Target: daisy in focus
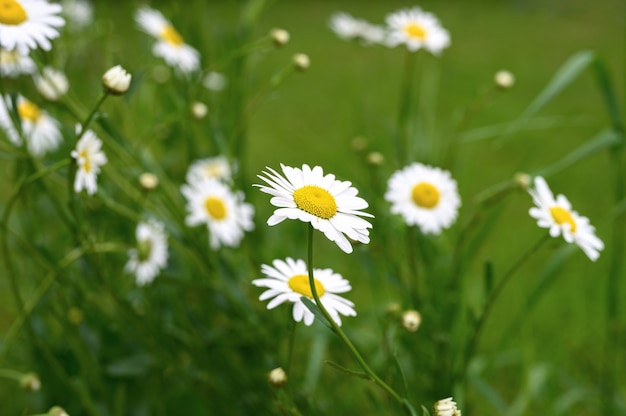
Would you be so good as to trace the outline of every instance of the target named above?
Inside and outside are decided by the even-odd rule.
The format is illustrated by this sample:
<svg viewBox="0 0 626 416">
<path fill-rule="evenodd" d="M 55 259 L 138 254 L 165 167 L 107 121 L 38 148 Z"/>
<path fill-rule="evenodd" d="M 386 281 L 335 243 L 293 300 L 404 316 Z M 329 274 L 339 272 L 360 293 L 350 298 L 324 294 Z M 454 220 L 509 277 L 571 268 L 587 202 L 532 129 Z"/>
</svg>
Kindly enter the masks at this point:
<svg viewBox="0 0 626 416">
<path fill-rule="evenodd" d="M 314 320 L 314 315 L 302 302 L 301 297 L 305 296 L 315 303 L 309 282 L 307 266 L 303 260 L 295 260 L 288 257 L 285 261 L 277 259 L 272 262 L 273 266 L 267 265 L 262 265 L 261 271 L 267 277 L 251 281 L 254 286 L 269 288 L 258 297 L 262 301 L 273 298 L 267 305 L 267 309 L 272 309 L 285 302 L 290 302 L 294 304 L 292 314 L 296 322 L 304 321 L 305 325 L 310 326 Z M 356 316 L 353 303 L 336 294 L 351 291 L 350 283 L 339 274 L 334 272 L 330 269 L 313 269 L 315 289 L 321 302 L 337 325 L 341 326 L 340 314 L 346 316 Z"/>
<path fill-rule="evenodd" d="M 336 12 L 331 17 L 329 21 L 329 26 L 334 33 L 342 39 L 347 40 L 360 40 L 364 45 L 380 43 L 384 41 L 386 33 L 383 28 L 372 24 L 362 19 L 358 19 L 345 12 Z"/>
<path fill-rule="evenodd" d="M 385 199 L 392 204 L 391 209 L 392 214 L 401 214 L 408 225 L 418 225 L 424 234 L 440 234 L 444 228 L 448 228 L 455 222 L 461 202 L 457 188 L 457 184 L 448 171 L 418 163 L 414 163 L 394 173 L 389 179 Z"/>
<path fill-rule="evenodd" d="M 560 194 L 555 197 L 543 177 L 538 176 L 534 178 L 534 189 L 528 189 L 536 206 L 529 209 L 530 216 L 536 219 L 539 227 L 548 228 L 551 237 L 557 237 L 561 234 L 566 242 L 577 244 L 592 261 L 596 261 L 600 254 L 599 251 L 604 250 L 604 244 L 595 234 L 595 228 L 590 224 L 589 219 L 572 210 L 572 207 L 569 201 L 564 195 Z"/>
<path fill-rule="evenodd" d="M 2 48 L 0 51 L 0 76 L 14 78 L 22 74 L 34 74 L 36 70 L 36 66 L 33 60 L 27 55 L 22 55 L 18 50 L 7 50 Z"/>
<path fill-rule="evenodd" d="M 50 151 L 56 150 L 62 141 L 62 135 L 60 129 L 59 122 L 35 104 L 19 95 L 16 100 L 17 111 L 21 124 L 21 130 L 26 140 L 27 147 L 30 154 L 36 157 L 40 157 Z M 11 118 L 9 112 L 13 111 L 13 104 L 10 96 L 5 96 L 0 102 L 0 125 L 5 131 L 9 139 L 14 145 L 19 146 L 22 144 L 22 138 L 15 127 Z"/>
<path fill-rule="evenodd" d="M 129 250 L 128 253 L 129 259 L 125 267 L 125 272 L 135 274 L 137 285 L 144 285 L 153 281 L 154 279 L 167 264 L 168 252 L 167 236 L 163 224 L 153 218 L 145 222 L 139 223 L 136 230 L 137 247 Z"/>
<path fill-rule="evenodd" d="M 65 25 L 65 20 L 59 16 L 62 9 L 59 4 L 52 4 L 44 0 L 0 0 L 0 47 L 9 50 L 16 50 L 22 55 L 27 55 L 30 50 L 40 47 L 45 50 L 51 50 L 50 40 L 59 37 L 59 28 Z"/>
<path fill-rule="evenodd" d="M 101 166 L 107 163 L 107 159 L 105 153 L 101 150 L 102 142 L 93 131 L 87 130 L 76 144 L 76 149 L 71 152 L 71 156 L 76 160 L 78 167 L 75 178 L 74 185 L 75 192 L 81 192 L 84 188 L 89 195 L 93 195 L 97 190 L 97 175 L 99 174 Z"/>
<path fill-rule="evenodd" d="M 232 170 L 227 158 L 223 156 L 216 156 L 218 157 L 207 158 L 195 161 L 189 168 L 186 177 L 187 182 L 191 183 L 204 178 L 214 178 L 229 184 L 232 179 Z"/>
<path fill-rule="evenodd" d="M 243 192 L 232 192 L 227 185 L 214 178 L 203 178 L 182 186 L 181 191 L 187 201 L 187 208 L 188 214 L 185 221 L 188 226 L 193 226 L 204 224 L 208 226 L 210 247 L 214 250 L 223 245 L 233 247 L 238 246 L 244 235 L 244 231 L 251 231 L 254 227 L 253 219 L 254 211 L 252 205 L 244 202 Z"/>
<path fill-rule="evenodd" d="M 182 37 L 165 17 L 158 11 L 145 6 L 137 10 L 135 17 L 137 23 L 141 30 L 157 39 L 157 43 L 153 47 L 153 54 L 164 59 L 168 65 L 179 70 L 184 74 L 188 74 L 198 69 L 200 62 L 200 56 L 198 51 L 185 43 Z"/>
<path fill-rule="evenodd" d="M 388 34 L 387 42 L 390 47 L 394 47 L 400 44 L 406 44 L 409 51 L 413 52 L 423 48 L 436 55 L 440 55 L 441 51 L 450 45 L 450 36 L 447 30 L 443 28 L 434 14 L 422 11 L 418 6 L 410 9 L 403 9 L 391 14 L 387 16 Z"/>
<path fill-rule="evenodd" d="M 268 225 L 273 226 L 287 219 L 297 219 L 303 222 L 308 222 L 316 229 L 320 230 L 330 241 L 334 241 L 344 252 L 349 253 L 353 251 L 349 238 L 365 244 L 369 243 L 369 229 L 373 226 L 360 216 L 373 217 L 373 215 L 360 211 L 368 207 L 368 203 L 363 199 L 357 196 L 358 190 L 351 186 L 351 182 L 336 180 L 334 175 L 328 174 L 324 175 L 322 167 L 316 166 L 312 169 L 305 163 L 301 169 L 281 165 L 284 177 L 270 167 L 262 173 L 266 176 L 257 176 L 269 186 L 257 185 L 261 191 L 273 196 L 270 201 L 272 205 L 278 207 L 267 221 Z"/>
</svg>

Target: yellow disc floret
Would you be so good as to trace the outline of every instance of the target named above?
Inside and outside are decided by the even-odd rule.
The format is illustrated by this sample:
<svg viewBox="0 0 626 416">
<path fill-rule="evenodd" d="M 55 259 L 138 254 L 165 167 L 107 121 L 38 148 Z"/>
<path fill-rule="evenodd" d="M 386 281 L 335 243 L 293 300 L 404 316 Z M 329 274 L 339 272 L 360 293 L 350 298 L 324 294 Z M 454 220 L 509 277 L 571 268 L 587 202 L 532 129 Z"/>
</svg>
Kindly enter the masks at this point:
<svg viewBox="0 0 626 416">
<path fill-rule="evenodd" d="M 570 230 L 573 234 L 576 230 L 576 224 L 570 212 L 563 208 L 556 206 L 550 208 L 550 213 L 557 224 L 561 225 L 565 223 L 570 224 Z"/>
<path fill-rule="evenodd" d="M 27 16 L 26 12 L 19 2 L 14 0 L 0 0 L 0 23 L 7 25 L 19 25 L 27 20 Z"/>
<path fill-rule="evenodd" d="M 404 26 L 404 31 L 406 35 L 410 38 L 416 39 L 423 40 L 426 38 L 426 32 L 424 28 L 419 25 L 415 23 L 412 22 Z"/>
<path fill-rule="evenodd" d="M 181 46 L 184 42 L 182 37 L 171 25 L 167 25 L 161 32 L 160 35 L 161 39 L 170 44 L 176 46 Z"/>
<path fill-rule="evenodd" d="M 222 199 L 215 197 L 208 197 L 204 202 L 204 206 L 206 210 L 210 217 L 216 220 L 220 220 L 224 219 L 227 215 L 227 209 Z"/>
<path fill-rule="evenodd" d="M 32 122 L 36 122 L 40 116 L 40 111 L 39 107 L 35 104 L 27 100 L 23 100 L 18 104 L 17 108 L 19 116 L 22 120 L 27 120 Z"/>
<path fill-rule="evenodd" d="M 294 201 L 299 209 L 323 219 L 331 219 L 337 212 L 337 205 L 333 196 L 326 190 L 320 187 L 313 185 L 306 185 L 296 190 L 293 195 Z"/>
<path fill-rule="evenodd" d="M 420 207 L 425 208 L 431 209 L 437 206 L 439 202 L 440 198 L 440 193 L 438 189 L 433 185 L 429 183 L 425 182 L 421 182 L 414 186 L 412 190 L 412 198 L 414 203 Z"/>
<path fill-rule="evenodd" d="M 311 288 L 309 281 L 309 277 L 306 275 L 293 275 L 288 281 L 288 285 L 293 291 L 313 299 Z M 315 279 L 314 278 L 315 289 L 319 298 L 325 293 L 325 289 L 322 283 Z"/>
</svg>

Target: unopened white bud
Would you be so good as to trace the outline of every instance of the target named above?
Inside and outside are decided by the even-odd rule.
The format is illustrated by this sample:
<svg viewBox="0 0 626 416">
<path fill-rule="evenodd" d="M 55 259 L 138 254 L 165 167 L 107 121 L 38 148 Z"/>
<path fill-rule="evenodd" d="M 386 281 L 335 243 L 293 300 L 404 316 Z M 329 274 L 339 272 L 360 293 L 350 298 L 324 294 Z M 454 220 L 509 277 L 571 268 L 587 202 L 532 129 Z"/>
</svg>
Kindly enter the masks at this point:
<svg viewBox="0 0 626 416">
<path fill-rule="evenodd" d="M 530 187 L 531 183 L 531 177 L 530 175 L 525 173 L 520 172 L 515 174 L 514 179 L 515 182 L 519 188 L 523 190 L 527 190 Z"/>
<path fill-rule="evenodd" d="M 287 376 L 284 370 L 280 367 L 278 367 L 269 372 L 268 376 L 268 380 L 271 386 L 274 387 L 280 387 L 284 385 L 287 381 Z"/>
<path fill-rule="evenodd" d="M 452 399 L 452 397 L 448 397 L 450 398 L 443 399 L 436 402 L 434 406 L 434 416 L 461 416 L 461 411 L 457 408 L 456 403 Z"/>
<path fill-rule="evenodd" d="M 275 46 L 280 47 L 285 45 L 289 41 L 290 37 L 290 36 L 289 32 L 283 29 L 275 28 L 270 31 L 270 36 Z"/>
<path fill-rule="evenodd" d="M 54 406 L 48 411 L 47 416 L 69 416 L 67 412 L 62 408 L 58 406 Z"/>
<path fill-rule="evenodd" d="M 421 316 L 419 312 L 415 310 L 408 310 L 403 313 L 402 318 L 402 325 L 404 329 L 410 332 L 416 332 L 421 324 L 422 320 Z"/>
<path fill-rule="evenodd" d="M 303 71 L 307 70 L 310 66 L 310 61 L 309 56 L 305 54 L 300 53 L 293 56 L 293 63 L 297 70 Z"/>
<path fill-rule="evenodd" d="M 106 91 L 114 95 L 121 95 L 125 93 L 128 89 L 130 85 L 131 79 L 131 75 L 119 65 L 116 65 L 105 72 L 102 78 L 103 85 Z"/>
<path fill-rule="evenodd" d="M 201 102 L 197 101 L 192 103 L 191 108 L 191 112 L 194 118 L 199 120 L 205 118 L 208 113 L 208 109 L 207 105 Z"/>
<path fill-rule="evenodd" d="M 152 173 L 148 172 L 144 172 L 146 173 L 142 173 L 139 177 L 139 182 L 141 186 L 144 190 L 151 191 L 155 189 L 158 185 L 159 181 L 157 176 Z"/>
<path fill-rule="evenodd" d="M 23 374 L 19 381 L 21 388 L 27 391 L 34 392 L 39 390 L 41 386 L 41 382 L 37 374 L 30 372 L 32 373 L 27 373 Z"/>
<path fill-rule="evenodd" d="M 510 72 L 505 70 L 501 70 L 496 73 L 494 77 L 494 81 L 497 87 L 504 89 L 508 89 L 512 88 L 515 82 L 514 75 Z"/>
<path fill-rule="evenodd" d="M 367 155 L 367 161 L 372 165 L 378 166 L 382 164 L 384 161 L 384 157 L 382 153 L 375 151 L 371 152 Z"/>
</svg>

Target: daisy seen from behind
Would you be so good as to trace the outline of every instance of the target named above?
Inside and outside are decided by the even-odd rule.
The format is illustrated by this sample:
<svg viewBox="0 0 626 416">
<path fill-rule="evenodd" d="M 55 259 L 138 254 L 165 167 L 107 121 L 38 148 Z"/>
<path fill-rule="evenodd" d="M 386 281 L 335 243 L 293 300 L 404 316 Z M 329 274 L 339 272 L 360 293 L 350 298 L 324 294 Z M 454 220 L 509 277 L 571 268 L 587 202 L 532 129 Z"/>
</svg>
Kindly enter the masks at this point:
<svg viewBox="0 0 626 416">
<path fill-rule="evenodd" d="M 36 70 L 36 65 L 30 56 L 21 54 L 18 50 L 7 50 L 3 48 L 0 48 L 0 76 L 14 78 L 22 74 L 34 74 Z"/>
<path fill-rule="evenodd" d="M 16 101 L 17 114 L 20 120 L 20 126 L 23 136 L 26 140 L 27 147 L 30 154 L 36 157 L 40 157 L 50 151 L 56 150 L 62 141 L 62 137 L 59 122 L 34 103 L 21 96 L 17 96 Z M 19 146 L 22 144 L 22 139 L 11 118 L 8 112 L 13 111 L 13 103 L 10 96 L 5 96 L 3 100 L 0 100 L 0 125 L 5 131 L 8 138 L 14 145 Z"/>
<path fill-rule="evenodd" d="M 87 130 L 76 144 L 76 148 L 71 152 L 71 156 L 75 159 L 78 166 L 74 183 L 74 189 L 77 193 L 85 189 L 89 195 L 93 195 L 97 190 L 97 177 L 103 165 L 107 163 L 107 159 L 105 154 L 102 150 L 102 142 L 92 130 Z"/>
<path fill-rule="evenodd" d="M 292 313 L 293 319 L 297 322 L 304 321 L 305 325 L 310 326 L 314 320 L 314 315 L 302 302 L 301 297 L 305 296 L 315 303 L 309 282 L 307 266 L 303 260 L 295 260 L 287 257 L 284 261 L 279 259 L 274 260 L 271 265 L 262 265 L 261 271 L 267 277 L 251 281 L 254 286 L 267 288 L 258 299 L 262 301 L 271 299 L 266 308 L 270 310 L 285 302 L 294 303 Z M 341 316 L 355 316 L 354 303 L 336 294 L 349 292 L 351 288 L 350 283 L 339 274 L 330 269 L 314 269 L 313 274 L 316 291 L 322 304 L 334 321 L 341 327 Z"/>
<path fill-rule="evenodd" d="M 383 28 L 370 23 L 362 19 L 358 19 L 345 12 L 336 12 L 331 17 L 328 24 L 331 30 L 340 38 L 346 40 L 358 40 L 365 45 L 380 43 L 384 41 L 386 33 Z"/>
<path fill-rule="evenodd" d="M 59 37 L 59 28 L 65 25 L 65 21 L 60 15 L 62 8 L 59 4 L 49 3 L 45 0 L 0 0 L 0 47 L 9 50 L 16 50 L 23 55 L 27 55 L 29 51 L 40 47 L 45 50 L 51 50 L 50 40 Z"/>
<path fill-rule="evenodd" d="M 215 157 L 207 158 L 198 160 L 191 164 L 187 172 L 186 179 L 188 183 L 194 182 L 203 178 L 214 178 L 222 181 L 228 183 L 232 182 L 232 171 L 231 166 L 227 158 L 223 156 L 217 156 Z"/>
<path fill-rule="evenodd" d="M 242 239 L 245 231 L 251 231 L 254 227 L 253 219 L 254 211 L 252 205 L 244 202 L 244 196 L 242 192 L 234 192 L 225 184 L 214 178 L 202 178 L 181 186 L 181 191 L 187 201 L 187 208 L 188 214 L 185 221 L 188 226 L 193 226 L 204 224 L 208 226 L 210 247 L 214 250 L 222 246 L 237 247 Z"/>
<path fill-rule="evenodd" d="M 408 225 L 417 225 L 424 234 L 440 234 L 444 228 L 448 228 L 455 222 L 461 202 L 457 188 L 457 184 L 448 171 L 418 163 L 414 163 L 396 172 L 390 177 L 384 199 L 392 204 L 391 209 L 392 214 L 401 214 Z"/>
<path fill-rule="evenodd" d="M 358 190 L 351 186 L 351 182 L 336 180 L 333 174 L 324 175 L 323 170 L 320 166 L 310 167 L 305 163 L 301 169 L 287 166 L 280 164 L 285 177 L 269 167 L 262 173 L 266 176 L 256 175 L 268 185 L 257 185 L 261 191 L 272 195 L 270 203 L 278 208 L 268 220 L 266 224 L 273 226 L 287 219 L 297 219 L 301 221 L 310 223 L 312 227 L 322 232 L 329 240 L 335 242 L 345 253 L 350 253 L 354 250 L 348 238 L 365 244 L 369 243 L 369 229 L 373 225 L 361 217 L 373 217 L 373 215 L 360 211 L 368 207 L 368 203 L 364 199 L 357 196 Z"/>
<path fill-rule="evenodd" d="M 192 47 L 186 44 L 182 37 L 168 20 L 157 10 L 144 6 L 137 10 L 135 17 L 137 23 L 141 30 L 157 39 L 157 43 L 153 47 L 153 54 L 164 59 L 168 65 L 179 70 L 184 74 L 188 74 L 198 69 L 200 62 L 200 56 L 198 51 Z"/>
<path fill-rule="evenodd" d="M 163 224 L 155 219 L 151 219 L 147 221 L 139 223 L 136 229 L 137 246 L 128 251 L 129 259 L 125 266 L 125 271 L 129 273 L 135 274 L 137 285 L 143 285 L 152 282 L 162 269 L 166 267 L 168 258 L 168 252 L 167 235 Z"/>
<path fill-rule="evenodd" d="M 528 190 L 536 206 L 529 209 L 530 216 L 536 219 L 538 227 L 548 228 L 551 237 L 557 237 L 561 234 L 567 243 L 574 243 L 579 246 L 590 259 L 595 262 L 601 253 L 598 253 L 604 249 L 604 244 L 595 234 L 595 228 L 590 224 L 589 219 L 572 210 L 571 204 L 565 196 L 560 194 L 555 197 L 543 177 L 539 176 L 534 178 L 534 188 Z"/>
<path fill-rule="evenodd" d="M 424 48 L 435 55 L 439 55 L 441 51 L 450 45 L 450 36 L 447 30 L 443 28 L 435 15 L 424 11 L 418 7 L 407 9 L 402 9 L 387 16 L 386 20 L 388 27 L 388 32 L 387 43 L 390 47 L 394 47 L 400 44 L 406 44 L 407 49 L 412 52 Z"/>
</svg>

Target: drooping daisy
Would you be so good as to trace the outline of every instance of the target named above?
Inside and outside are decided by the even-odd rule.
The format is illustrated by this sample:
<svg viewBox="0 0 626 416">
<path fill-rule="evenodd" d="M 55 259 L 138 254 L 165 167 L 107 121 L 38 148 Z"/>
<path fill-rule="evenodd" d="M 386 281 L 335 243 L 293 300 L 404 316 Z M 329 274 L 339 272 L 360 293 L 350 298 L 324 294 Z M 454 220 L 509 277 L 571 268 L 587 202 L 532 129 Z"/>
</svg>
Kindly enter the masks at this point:
<svg viewBox="0 0 626 416">
<path fill-rule="evenodd" d="M 0 51 L 0 77 L 16 77 L 22 74 L 33 74 L 36 70 L 36 66 L 33 60 L 28 55 L 24 55 L 16 50 L 7 50 L 2 48 Z"/>
<path fill-rule="evenodd" d="M 185 43 L 182 37 L 165 17 L 158 11 L 145 6 L 137 10 L 135 15 L 135 19 L 141 30 L 156 38 L 158 41 L 153 48 L 153 54 L 164 59 L 169 66 L 179 69 L 182 73 L 187 74 L 192 72 L 198 69 L 200 61 L 200 56 L 197 50 Z"/>
<path fill-rule="evenodd" d="M 457 184 L 448 171 L 418 163 L 414 163 L 394 173 L 389 179 L 385 199 L 392 204 L 391 209 L 392 214 L 401 214 L 408 225 L 418 225 L 424 234 L 440 234 L 442 230 L 449 227 L 455 222 L 461 202 L 457 189 Z"/>
<path fill-rule="evenodd" d="M 129 259 L 125 267 L 126 272 L 135 274 L 137 284 L 142 285 L 152 282 L 154 279 L 167 264 L 168 252 L 167 235 L 163 224 L 155 219 L 151 219 L 146 222 L 139 223 L 136 230 L 137 247 L 129 250 L 128 253 Z"/>
<path fill-rule="evenodd" d="M 244 196 L 242 192 L 232 192 L 227 185 L 214 178 L 202 178 L 181 186 L 181 191 L 186 198 L 188 215 L 185 221 L 188 226 L 195 226 L 201 224 L 207 224 L 209 235 L 209 241 L 212 249 L 217 249 L 222 245 L 233 247 L 238 246 L 244 235 L 244 231 L 251 231 L 254 227 L 253 219 L 254 211 L 252 205 L 244 202 Z"/>
<path fill-rule="evenodd" d="M 187 182 L 190 183 L 205 178 L 214 178 L 230 184 L 232 177 L 232 171 L 231 166 L 227 158 L 223 156 L 216 156 L 218 157 L 207 158 L 195 161 L 189 168 L 186 177 Z"/>
<path fill-rule="evenodd" d="M 76 144 L 76 149 L 71 152 L 71 156 L 76 160 L 78 167 L 75 178 L 74 185 L 75 192 L 80 192 L 85 188 L 89 195 L 93 195 L 97 190 L 97 177 L 102 166 L 108 162 L 105 154 L 102 150 L 102 142 L 93 131 L 87 130 Z"/>
<path fill-rule="evenodd" d="M 418 6 L 413 8 L 400 10 L 387 16 L 386 20 L 388 25 L 389 32 L 387 42 L 389 46 L 394 47 L 402 43 L 406 44 L 409 51 L 416 51 L 422 48 L 426 49 L 435 55 L 439 55 L 443 49 L 450 45 L 450 36 L 447 30 L 443 28 L 434 14 L 422 11 Z"/>
<path fill-rule="evenodd" d="M 307 266 L 303 260 L 295 260 L 287 257 L 285 261 L 277 259 L 272 262 L 273 266 L 267 265 L 262 265 L 261 271 L 267 277 L 251 281 L 254 286 L 269 288 L 258 297 L 262 301 L 273 298 L 267 305 L 267 309 L 272 309 L 285 302 L 293 302 L 293 319 L 297 322 L 304 321 L 305 325 L 310 326 L 314 320 L 314 315 L 302 302 L 301 297 L 305 296 L 315 303 L 309 281 Z M 329 269 L 314 269 L 313 274 L 316 291 L 321 302 L 337 325 L 341 326 L 340 314 L 346 316 L 355 316 L 354 303 L 336 294 L 351 291 L 350 283 L 339 274 Z"/>
<path fill-rule="evenodd" d="M 40 47 L 45 50 L 51 50 L 50 40 L 59 36 L 58 28 L 62 27 L 65 23 L 63 18 L 59 16 L 62 9 L 60 5 L 49 3 L 45 0 L 0 0 L 0 47 L 9 50 L 17 50 L 23 55 L 27 55 L 30 50 Z"/>
<path fill-rule="evenodd" d="M 40 109 L 37 105 L 21 96 L 16 98 L 17 112 L 21 122 L 21 128 L 23 135 L 26 139 L 27 147 L 30 154 L 36 157 L 39 157 L 50 151 L 57 149 L 62 140 L 62 136 L 58 121 L 52 117 L 45 111 Z M 6 96 L 0 103 L 0 125 L 5 131 L 11 142 L 17 146 L 22 145 L 22 140 L 9 115 L 9 111 L 12 111 L 13 104 L 10 96 Z"/>
<path fill-rule="evenodd" d="M 359 40 L 365 45 L 377 43 L 382 43 L 386 34 L 384 28 L 372 24 L 362 19 L 358 19 L 345 12 L 336 12 L 331 17 L 329 21 L 329 26 L 336 35 L 345 40 Z"/>
<path fill-rule="evenodd" d="M 373 215 L 360 211 L 368 207 L 368 203 L 364 199 L 357 197 L 358 191 L 349 181 L 338 181 L 333 174 L 324 175 L 322 167 L 316 166 L 312 169 L 305 163 L 301 169 L 281 165 L 285 178 L 271 168 L 263 172 L 266 176 L 258 175 L 268 186 L 258 185 L 261 191 L 272 195 L 271 204 L 278 207 L 267 221 L 268 225 L 273 226 L 287 219 L 297 219 L 301 221 L 310 223 L 314 228 L 323 232 L 328 239 L 335 242 L 344 252 L 350 253 L 354 250 L 346 237 L 364 243 L 369 243 L 369 229 L 373 225 L 359 216 L 373 217 Z"/>
<path fill-rule="evenodd" d="M 537 219 L 538 226 L 549 229 L 550 236 L 555 237 L 562 235 L 565 241 L 569 243 L 574 243 L 578 245 L 593 262 L 599 257 L 599 251 L 603 250 L 604 246 L 603 242 L 595 235 L 595 228 L 590 224 L 589 219 L 572 210 L 572 207 L 569 201 L 564 195 L 560 194 L 555 197 L 543 177 L 538 176 L 534 178 L 534 189 L 528 189 L 536 206 L 529 209 L 529 213 L 533 218 Z"/>
</svg>

